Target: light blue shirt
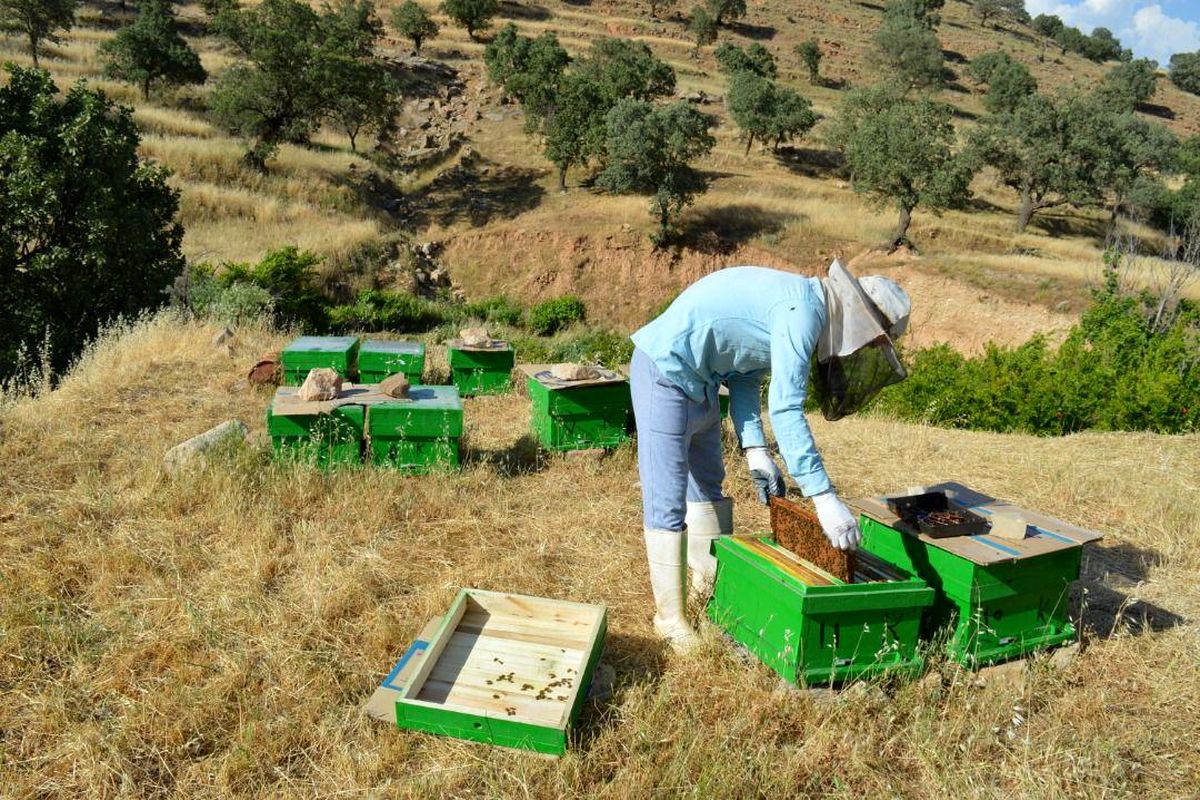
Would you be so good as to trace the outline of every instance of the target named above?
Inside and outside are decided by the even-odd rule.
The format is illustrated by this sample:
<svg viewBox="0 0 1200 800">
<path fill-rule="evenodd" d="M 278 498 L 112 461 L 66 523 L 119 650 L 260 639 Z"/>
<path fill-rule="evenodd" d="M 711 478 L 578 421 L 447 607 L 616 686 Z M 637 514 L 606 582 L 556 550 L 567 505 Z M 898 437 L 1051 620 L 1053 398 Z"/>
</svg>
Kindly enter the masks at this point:
<svg viewBox="0 0 1200 800">
<path fill-rule="evenodd" d="M 807 497 L 833 488 L 814 441 L 804 409 L 811 359 L 827 317 L 821 280 L 761 267 L 737 267 L 720 270 L 692 284 L 657 318 L 633 334 L 632 342 L 652 359 L 661 373 L 693 400 L 715 399 L 722 381 L 730 388 L 730 417 L 743 448 L 766 445 L 761 419 L 760 388 L 762 380 L 769 371 L 768 409 L 780 452 L 792 477 Z"/>
</svg>

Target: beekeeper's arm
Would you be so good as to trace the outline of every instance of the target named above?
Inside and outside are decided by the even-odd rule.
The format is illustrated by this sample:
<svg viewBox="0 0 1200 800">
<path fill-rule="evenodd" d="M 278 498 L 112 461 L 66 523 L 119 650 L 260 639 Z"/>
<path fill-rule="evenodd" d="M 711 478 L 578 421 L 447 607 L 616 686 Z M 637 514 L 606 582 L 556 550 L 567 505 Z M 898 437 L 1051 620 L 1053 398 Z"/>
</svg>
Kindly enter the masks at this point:
<svg viewBox="0 0 1200 800">
<path fill-rule="evenodd" d="M 833 545 L 841 549 L 855 549 L 861 537 L 855 517 L 836 495 L 816 446 L 805 412 L 805 404 L 811 362 L 824 321 L 822 315 L 786 304 L 780 307 L 772 327 L 771 348 L 771 381 L 768 393 L 768 407 L 774 432 L 787 469 L 806 496 L 812 498 L 824 532 Z"/>
<path fill-rule="evenodd" d="M 758 494 L 759 501 L 766 504 L 770 495 L 782 496 L 786 489 L 783 476 L 768 451 L 761 421 L 761 382 L 767 370 L 759 370 L 750 373 L 738 374 L 726 378 L 725 382 L 729 388 L 730 402 L 730 417 L 740 444 L 747 458 L 747 464 Z"/>
</svg>

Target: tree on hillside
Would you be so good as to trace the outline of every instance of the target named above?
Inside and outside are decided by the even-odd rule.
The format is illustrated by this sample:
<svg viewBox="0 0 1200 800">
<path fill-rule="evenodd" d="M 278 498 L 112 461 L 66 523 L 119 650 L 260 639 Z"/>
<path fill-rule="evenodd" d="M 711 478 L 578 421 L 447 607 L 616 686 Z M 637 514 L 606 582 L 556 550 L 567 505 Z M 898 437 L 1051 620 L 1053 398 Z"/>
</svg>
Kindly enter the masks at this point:
<svg viewBox="0 0 1200 800">
<path fill-rule="evenodd" d="M 469 37 L 474 40 L 478 31 L 484 30 L 489 27 L 491 19 L 499 12 L 499 0 L 444 0 L 441 6 L 442 11 L 459 25 L 467 30 Z"/>
<path fill-rule="evenodd" d="M 998 21 L 1008 19 L 1023 22 L 1029 21 L 1029 16 L 1025 8 L 1024 0 L 973 0 L 973 9 L 981 24 L 986 26 L 990 20 Z"/>
<path fill-rule="evenodd" d="M 924 98 L 912 100 L 872 91 L 848 97 L 842 110 L 844 138 L 843 150 L 855 191 L 866 195 L 870 203 L 878 207 L 893 205 L 899 210 L 898 224 L 888 243 L 889 252 L 908 242 L 907 233 L 913 212 L 921 207 L 936 212 L 963 204 L 970 195 L 969 186 L 972 172 L 966 160 L 953 152 L 957 141 L 950 107 Z"/>
<path fill-rule="evenodd" d="M 678 0 L 649 0 L 650 12 L 651 18 L 658 19 L 658 15 L 660 11 L 673 7 L 677 4 Z"/>
<path fill-rule="evenodd" d="M 662 244 L 668 240 L 672 222 L 706 187 L 704 176 L 690 166 L 690 162 L 709 153 L 716 144 L 709 131 L 716 121 L 682 100 L 662 107 L 640 100 L 627 99 L 617 103 L 607 115 L 607 165 L 597 178 L 597 185 L 615 194 L 637 193 L 651 195 L 651 211 L 660 225 L 655 243 Z"/>
<path fill-rule="evenodd" d="M 1158 175 L 1175 165 L 1179 141 L 1165 126 L 1148 120 L 1128 110 L 1113 106 L 1102 92 L 1090 101 L 1080 105 L 1077 126 L 1082 132 L 1083 146 L 1091 157 L 1087 160 L 1091 167 L 1090 181 L 1100 196 L 1107 196 L 1110 224 L 1115 225 L 1118 218 L 1128 207 L 1142 204 L 1131 201 L 1134 197 L 1145 193 L 1147 186 L 1159 186 Z"/>
<path fill-rule="evenodd" d="M 1172 55 L 1169 62 L 1169 77 L 1173 84 L 1182 90 L 1195 94 L 1200 95 L 1200 51 L 1192 53 L 1180 53 Z"/>
<path fill-rule="evenodd" d="M 990 116 L 972 133 L 971 150 L 981 161 L 997 171 L 1002 182 L 1018 192 L 1020 200 L 1016 230 L 1022 233 L 1037 211 L 1066 203 L 1085 204 L 1095 196 L 1088 159 L 1082 147 L 1081 125 L 1087 116 L 1077 112 L 1078 97 L 1050 97 L 1040 94 L 1027 96 L 1012 112 Z"/>
<path fill-rule="evenodd" d="M 560 191 L 566 191 L 566 174 L 572 167 L 586 164 L 590 159 L 603 155 L 607 132 L 605 116 L 610 106 L 594 80 L 569 72 L 564 78 L 555 101 L 554 112 L 547 118 L 544 128 L 546 157 L 558 168 L 558 183 Z"/>
<path fill-rule="evenodd" d="M 1061 18 L 1055 15 L 1040 14 L 1033 18 L 1031 25 L 1035 31 L 1044 37 L 1054 39 L 1062 30 L 1065 26 Z"/>
<path fill-rule="evenodd" d="M 721 72 L 731 75 L 741 71 L 749 71 L 766 78 L 775 78 L 777 74 L 777 65 L 769 50 L 759 43 L 753 43 L 744 49 L 732 43 L 726 42 L 719 46 L 713 53 Z"/>
<path fill-rule="evenodd" d="M 164 289 L 185 265 L 180 249 L 183 231 L 176 219 L 178 196 L 167 184 L 168 172 L 138 159 L 139 135 L 131 113 L 80 81 L 61 98 L 48 72 L 10 67 L 8 82 L 0 90 L 0 233 L 0 373 L 15 366 L 19 351 L 35 352 L 45 336 L 55 368 L 64 368 L 105 321 L 160 305 Z"/>
<path fill-rule="evenodd" d="M 1114 66 L 1106 76 L 1099 90 L 1105 98 L 1122 107 L 1132 110 L 1140 104 L 1148 102 L 1157 91 L 1157 62 L 1150 59 L 1138 59 Z"/>
<path fill-rule="evenodd" d="M 884 9 L 884 25 L 896 20 L 917 22 L 922 26 L 931 30 L 935 29 L 941 24 L 941 16 L 937 12 L 944 7 L 944 0 L 887 0 Z"/>
<path fill-rule="evenodd" d="M 671 95 L 675 90 L 676 76 L 671 67 L 656 57 L 647 43 L 618 38 L 602 38 L 595 41 L 587 57 L 578 62 L 576 68 L 579 74 L 596 82 L 603 96 L 609 100 L 609 108 L 621 99 L 630 98 L 647 101 Z"/>
<path fill-rule="evenodd" d="M 887 18 L 873 39 L 874 45 L 872 60 L 905 92 L 915 89 L 926 90 L 940 90 L 944 84 L 944 57 L 940 43 L 935 33 L 920 21 L 909 17 L 896 16 Z"/>
<path fill-rule="evenodd" d="M 400 35 L 413 43 L 414 51 L 419 54 L 424 41 L 436 37 L 441 29 L 424 8 L 411 0 L 407 0 L 403 4 L 393 9 L 390 22 Z"/>
<path fill-rule="evenodd" d="M 795 52 L 808 69 L 809 75 L 810 83 L 815 84 L 819 83 L 820 79 L 819 70 L 822 57 L 822 53 L 818 41 L 814 39 L 803 42 L 795 48 Z"/>
<path fill-rule="evenodd" d="M 744 18 L 747 13 L 747 7 L 746 0 L 705 0 L 707 8 L 718 26 L 728 24 L 734 20 Z"/>
<path fill-rule="evenodd" d="M 39 48 L 44 41 L 59 42 L 58 33 L 68 31 L 73 27 L 75 10 L 80 0 L 0 0 L 0 18 L 10 27 L 23 33 L 28 41 L 34 66 L 39 66 Z"/>
<path fill-rule="evenodd" d="M 793 90 L 780 86 L 756 73 L 748 70 L 743 70 L 731 76 L 728 94 L 728 106 L 730 115 L 746 137 L 746 154 L 756 138 L 764 142 L 772 142 L 775 149 L 795 136 L 807 133 L 818 121 L 808 100 Z"/>
<path fill-rule="evenodd" d="M 1098 27 L 1093 30 L 1085 45 L 1083 55 L 1091 60 L 1100 63 L 1111 60 L 1130 61 L 1133 53 L 1122 48 L 1121 43 L 1108 28 Z"/>
<path fill-rule="evenodd" d="M 531 132 L 538 129 L 554 105 L 565 70 L 571 58 L 552 33 L 546 32 L 536 39 L 520 36 L 514 24 L 508 23 L 485 48 L 484 59 L 491 79 L 502 87 L 521 103 L 526 112 L 526 129 Z"/>
<path fill-rule="evenodd" d="M 695 6 L 691 13 L 688 25 L 688 29 L 692 36 L 695 43 L 692 56 L 698 55 L 701 47 L 709 45 L 715 42 L 718 36 L 718 26 L 715 20 L 704 6 Z"/>
<path fill-rule="evenodd" d="M 282 142 L 306 142 L 321 120 L 329 117 L 339 105 L 343 110 L 352 99 L 369 104 L 387 96 L 382 91 L 392 84 L 374 80 L 383 66 L 374 59 L 373 46 L 382 29 L 370 0 L 345 0 L 319 14 L 300 0 L 264 0 L 260 5 L 224 15 L 221 27 L 243 59 L 223 73 L 212 94 L 211 107 L 216 118 L 228 130 L 251 143 L 245 161 L 260 172 Z"/>
<path fill-rule="evenodd" d="M 358 137 L 368 131 L 382 132 L 388 128 L 399 111 L 399 88 L 390 73 L 374 64 L 351 58 L 342 58 L 331 61 L 326 73 L 331 85 L 343 87 L 341 91 L 331 93 L 323 117 L 346 135 L 350 143 L 352 152 L 357 152 Z"/>
<path fill-rule="evenodd" d="M 105 72 L 106 76 L 138 85 L 142 89 L 143 99 L 148 99 L 152 82 L 159 81 L 171 84 L 202 84 L 208 78 L 198 55 L 180 34 L 174 18 L 174 13 L 167 0 L 142 0 L 136 22 L 118 31 L 114 38 L 102 44 L 98 50 L 106 61 Z"/>
<path fill-rule="evenodd" d="M 991 51 L 972 59 L 966 71 L 974 82 L 989 87 L 983 103 L 989 112 L 995 113 L 1013 110 L 1023 98 L 1037 91 L 1037 82 L 1026 66 L 1016 61 L 1003 51 Z"/>
</svg>

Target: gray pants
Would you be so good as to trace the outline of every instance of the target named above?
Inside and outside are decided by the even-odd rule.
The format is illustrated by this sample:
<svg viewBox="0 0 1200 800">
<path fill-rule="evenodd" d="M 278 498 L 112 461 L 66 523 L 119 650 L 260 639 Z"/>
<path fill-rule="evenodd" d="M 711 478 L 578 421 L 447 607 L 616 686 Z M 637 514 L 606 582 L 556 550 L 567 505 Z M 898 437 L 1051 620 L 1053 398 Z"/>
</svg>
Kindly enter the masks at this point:
<svg viewBox="0 0 1200 800">
<path fill-rule="evenodd" d="M 685 528 L 686 502 L 713 501 L 723 499 L 722 484 L 725 474 L 721 448 L 721 421 L 717 386 L 713 386 L 703 402 L 693 401 L 661 374 L 650 357 L 636 348 L 632 357 L 630 378 L 632 401 L 637 427 L 638 462 L 643 502 L 644 528 L 678 532 Z"/>
</svg>

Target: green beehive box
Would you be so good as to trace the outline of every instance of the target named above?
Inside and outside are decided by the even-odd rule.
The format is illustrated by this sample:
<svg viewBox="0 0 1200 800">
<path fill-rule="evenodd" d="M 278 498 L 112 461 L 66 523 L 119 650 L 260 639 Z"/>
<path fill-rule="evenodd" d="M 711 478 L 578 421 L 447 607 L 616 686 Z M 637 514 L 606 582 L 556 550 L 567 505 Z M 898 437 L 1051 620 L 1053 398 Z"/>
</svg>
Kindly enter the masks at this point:
<svg viewBox="0 0 1200 800">
<path fill-rule="evenodd" d="M 958 663 L 971 668 L 1021 657 L 1036 651 L 1075 640 L 1077 632 L 1070 619 L 1069 597 L 1071 584 L 1079 577 L 1083 544 L 1100 539 L 1100 534 L 985 496 L 957 483 L 946 483 L 929 490 L 951 491 L 956 502 L 986 518 L 1000 512 L 1022 516 L 1029 523 L 1026 538 L 1013 541 L 988 534 L 935 539 L 911 529 L 888 509 L 885 498 L 861 498 L 852 503 L 859 510 L 864 549 L 922 577 L 936 593 L 936 600 L 923 622 L 924 637 L 946 637 L 947 654 Z"/>
<path fill-rule="evenodd" d="M 714 546 L 718 569 L 707 613 L 711 620 L 787 681 L 801 685 L 821 685 L 886 674 L 919 674 L 924 662 L 918 647 L 922 613 L 934 600 L 934 592 L 919 578 L 871 558 L 864 561 L 855 583 L 844 583 L 763 537 L 720 537 Z"/>
<path fill-rule="evenodd" d="M 394 701 L 395 723 L 402 728 L 555 755 L 564 753 L 587 696 L 589 686 L 603 648 L 608 614 L 603 606 L 463 588 L 441 622 L 417 648 L 411 648 L 391 672 L 377 696 Z"/>
<path fill-rule="evenodd" d="M 542 446 L 551 451 L 566 451 L 616 447 L 627 441 L 631 402 L 629 384 L 625 379 L 611 372 L 605 372 L 601 380 L 586 382 L 578 386 L 567 386 L 547 378 L 548 366 L 522 366 L 528 377 L 527 385 L 532 404 L 531 423 L 536 437 Z"/>
<path fill-rule="evenodd" d="M 326 469 L 336 466 L 358 465 L 362 463 L 365 411 L 362 405 L 347 405 L 331 409 L 326 413 L 317 413 L 306 415 L 276 415 L 272 407 L 267 409 L 267 428 L 276 457 L 308 463 Z"/>
<path fill-rule="evenodd" d="M 448 357 L 453 382 L 463 396 L 504 394 L 510 390 L 515 359 L 515 352 L 505 342 L 502 347 L 484 348 L 472 348 L 449 346 Z"/>
<path fill-rule="evenodd" d="M 452 386 L 416 386 L 411 389 L 409 400 L 393 400 L 372 404 L 367 415 L 367 438 L 372 462 L 418 473 L 428 472 L 436 468 L 457 467 L 460 462 L 459 446 L 463 428 L 463 407 L 456 388 Z"/>
<path fill-rule="evenodd" d="M 284 385 L 300 386 L 313 368 L 332 368 L 347 380 L 352 380 L 356 376 L 359 341 L 357 337 L 301 336 L 282 350 L 281 359 Z"/>
<path fill-rule="evenodd" d="M 366 384 L 376 384 L 393 375 L 403 373 L 412 385 L 421 384 L 425 360 L 425 344 L 412 341 L 394 341 L 369 339 L 362 344 L 358 357 L 359 382 Z"/>
</svg>

